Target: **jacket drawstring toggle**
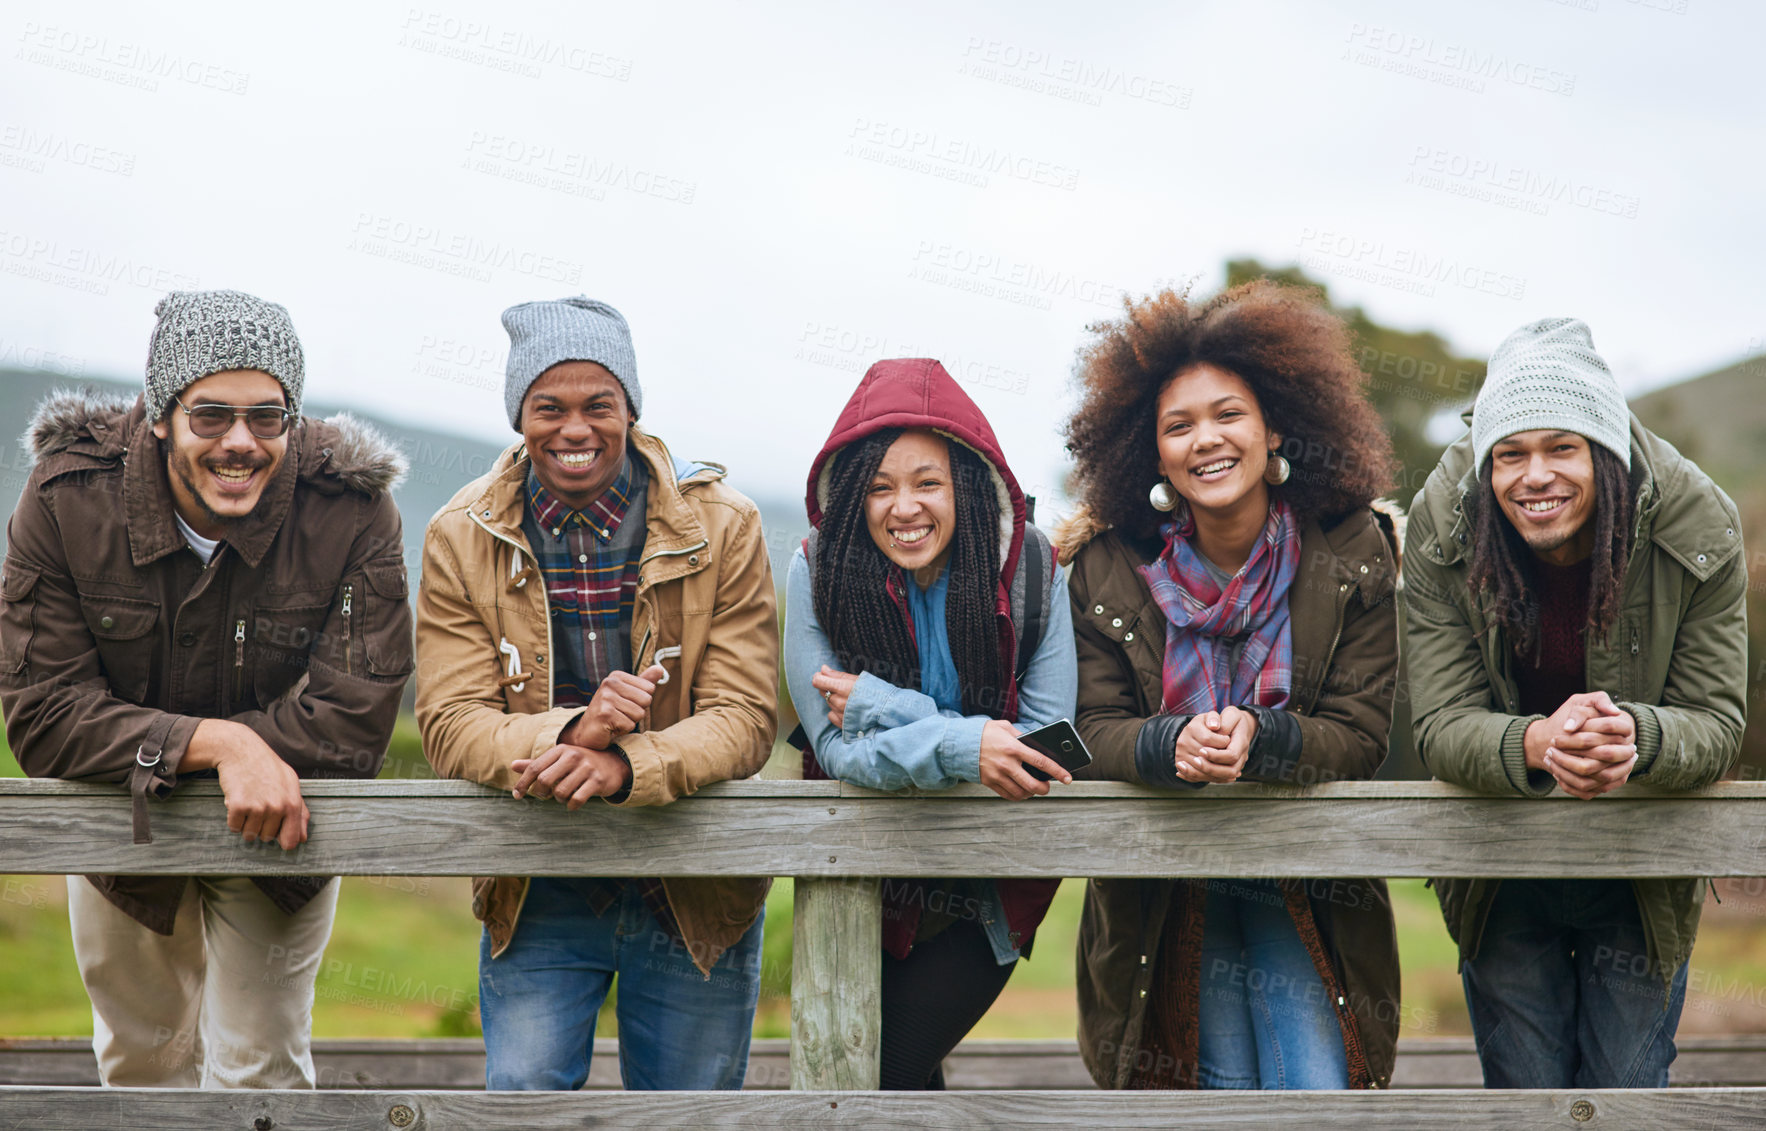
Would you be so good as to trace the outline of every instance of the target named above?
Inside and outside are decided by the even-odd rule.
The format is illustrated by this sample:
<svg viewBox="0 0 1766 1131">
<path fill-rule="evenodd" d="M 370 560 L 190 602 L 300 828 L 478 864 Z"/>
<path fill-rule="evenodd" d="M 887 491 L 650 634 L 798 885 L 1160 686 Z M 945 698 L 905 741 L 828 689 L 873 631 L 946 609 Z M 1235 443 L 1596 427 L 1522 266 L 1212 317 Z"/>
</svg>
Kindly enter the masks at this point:
<svg viewBox="0 0 1766 1131">
<path fill-rule="evenodd" d="M 519 648 L 504 637 L 500 641 L 499 652 L 508 656 L 508 675 L 498 681 L 498 686 L 518 692 L 523 690 L 526 680 L 531 678 L 531 673 L 522 672 L 522 663 Z"/>
</svg>

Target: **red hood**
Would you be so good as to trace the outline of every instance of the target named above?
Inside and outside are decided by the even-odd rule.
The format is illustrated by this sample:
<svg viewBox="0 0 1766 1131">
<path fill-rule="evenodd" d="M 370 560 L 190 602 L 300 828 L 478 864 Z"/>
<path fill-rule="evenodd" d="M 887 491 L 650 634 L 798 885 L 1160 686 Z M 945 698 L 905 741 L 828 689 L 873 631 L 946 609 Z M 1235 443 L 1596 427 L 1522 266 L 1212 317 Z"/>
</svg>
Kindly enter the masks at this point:
<svg viewBox="0 0 1766 1131">
<path fill-rule="evenodd" d="M 871 366 L 843 410 L 809 471 L 806 502 L 809 523 L 819 529 L 826 486 L 823 475 L 830 467 L 832 456 L 843 447 L 886 428 L 929 428 L 956 440 L 980 455 L 993 473 L 1001 498 L 1001 550 L 1002 580 L 1009 581 L 1014 573 L 1024 533 L 1026 505 L 1024 496 L 1004 457 L 997 439 L 984 414 L 936 359 L 886 359 Z"/>
</svg>

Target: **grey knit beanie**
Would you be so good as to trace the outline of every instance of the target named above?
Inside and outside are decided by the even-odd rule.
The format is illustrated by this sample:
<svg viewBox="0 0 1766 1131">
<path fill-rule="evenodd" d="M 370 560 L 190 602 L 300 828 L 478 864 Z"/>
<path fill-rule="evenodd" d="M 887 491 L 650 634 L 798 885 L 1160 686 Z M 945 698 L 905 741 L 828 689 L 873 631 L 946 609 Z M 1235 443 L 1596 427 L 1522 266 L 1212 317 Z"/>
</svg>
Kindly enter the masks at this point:
<svg viewBox="0 0 1766 1131">
<path fill-rule="evenodd" d="M 1486 379 L 1473 407 L 1472 434 L 1477 469 L 1481 471 L 1496 443 L 1519 432 L 1548 429 L 1574 432 L 1610 450 L 1629 471 L 1631 454 L 1628 405 L 1605 361 L 1596 353 L 1589 328 L 1580 319 L 1548 317 L 1514 330 L 1491 355 Z"/>
<path fill-rule="evenodd" d="M 505 402 L 511 426 L 518 431 L 522 403 L 533 382 L 550 367 L 564 361 L 592 361 L 605 367 L 623 386 L 633 416 L 640 415 L 642 398 L 629 328 L 623 316 L 609 304 L 581 296 L 557 300 L 523 303 L 507 309 L 501 320 L 511 339 L 506 372 Z"/>
<path fill-rule="evenodd" d="M 146 369 L 145 403 L 148 421 L 158 421 L 177 396 L 192 383 L 211 374 L 234 369 L 256 369 L 271 375 L 281 384 L 287 396 L 289 410 L 298 418 L 304 384 L 304 358 L 302 348 L 286 308 L 236 290 L 168 292 L 155 307 L 157 322 L 152 333 Z"/>
</svg>

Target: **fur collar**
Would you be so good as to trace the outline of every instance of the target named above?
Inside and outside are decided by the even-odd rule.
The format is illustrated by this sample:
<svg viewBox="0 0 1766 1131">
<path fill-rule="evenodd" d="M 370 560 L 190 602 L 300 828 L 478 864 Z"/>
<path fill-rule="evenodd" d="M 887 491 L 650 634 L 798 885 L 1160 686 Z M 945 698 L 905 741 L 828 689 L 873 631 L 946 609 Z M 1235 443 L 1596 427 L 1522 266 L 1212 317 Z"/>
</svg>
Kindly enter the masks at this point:
<svg viewBox="0 0 1766 1131">
<path fill-rule="evenodd" d="M 329 478 L 345 488 L 369 495 L 392 491 L 409 469 L 406 457 L 380 430 L 345 412 L 327 419 L 303 418 L 290 442 L 301 445 L 302 477 L 317 481 Z M 121 459 L 133 429 L 142 424 L 142 401 L 88 388 L 53 392 L 36 408 L 22 440 L 36 461 L 82 444 L 91 457 Z"/>
</svg>

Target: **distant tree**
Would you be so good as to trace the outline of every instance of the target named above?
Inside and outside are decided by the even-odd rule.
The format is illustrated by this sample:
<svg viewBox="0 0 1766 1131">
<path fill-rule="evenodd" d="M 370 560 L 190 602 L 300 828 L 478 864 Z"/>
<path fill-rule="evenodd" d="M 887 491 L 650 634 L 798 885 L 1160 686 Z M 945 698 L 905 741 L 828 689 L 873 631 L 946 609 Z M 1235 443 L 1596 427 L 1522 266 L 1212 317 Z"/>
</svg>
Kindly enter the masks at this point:
<svg viewBox="0 0 1766 1131">
<path fill-rule="evenodd" d="M 1317 291 L 1323 301 L 1349 325 L 1355 336 L 1357 360 L 1368 379 L 1368 393 L 1387 424 L 1402 468 L 1397 497 L 1407 507 L 1445 449 L 1427 438 L 1430 419 L 1444 413 L 1457 417 L 1471 402 L 1486 375 L 1484 360 L 1456 355 L 1442 335 L 1428 330 L 1409 332 L 1378 324 L 1358 306 L 1339 306 L 1331 302 L 1326 285 L 1306 275 L 1299 267 L 1267 267 L 1255 259 L 1233 259 L 1226 264 L 1227 287 L 1262 277 Z"/>
</svg>

